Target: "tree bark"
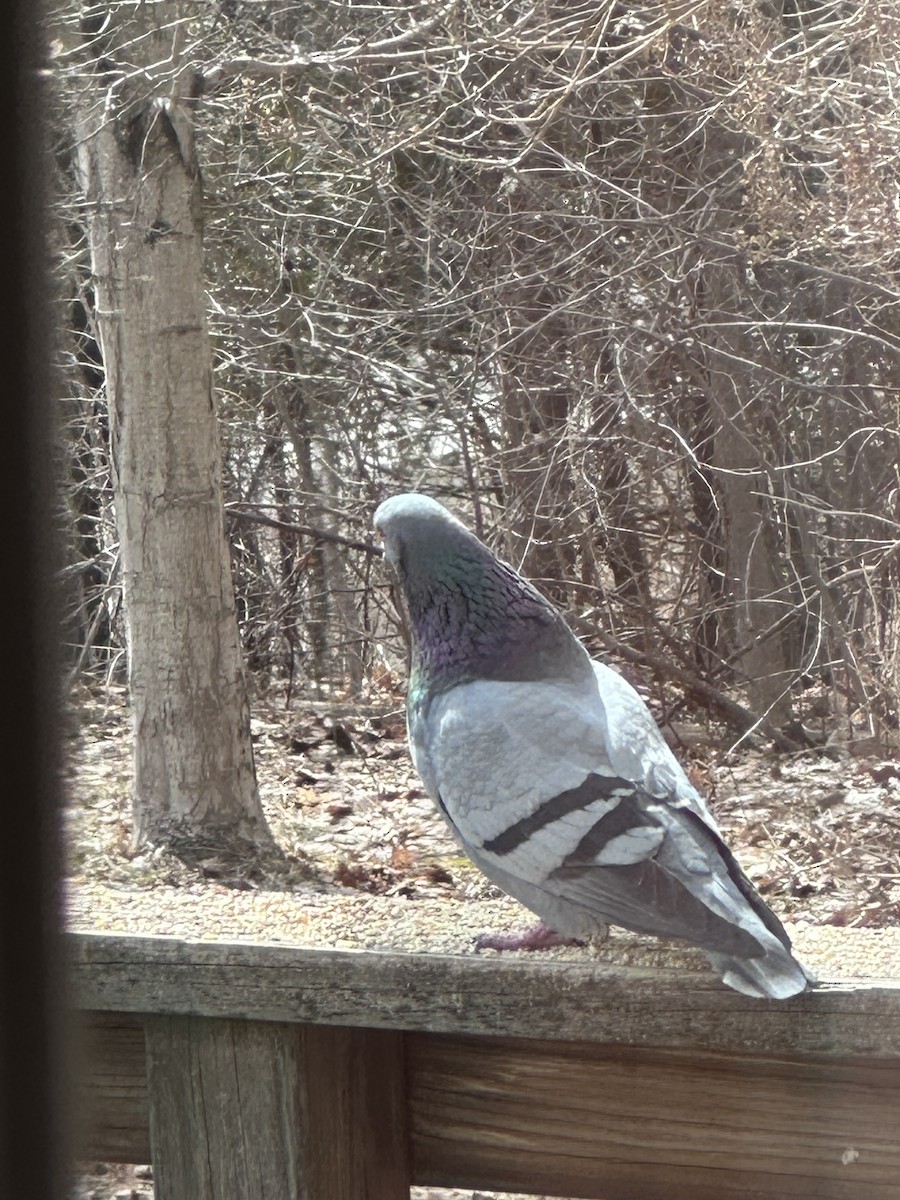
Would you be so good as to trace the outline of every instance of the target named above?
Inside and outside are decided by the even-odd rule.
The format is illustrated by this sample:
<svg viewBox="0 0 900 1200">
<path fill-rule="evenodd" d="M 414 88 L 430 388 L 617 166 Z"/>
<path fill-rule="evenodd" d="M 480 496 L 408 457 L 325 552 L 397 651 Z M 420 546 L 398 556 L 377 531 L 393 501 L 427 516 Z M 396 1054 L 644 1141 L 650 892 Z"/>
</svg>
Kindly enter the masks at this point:
<svg viewBox="0 0 900 1200">
<path fill-rule="evenodd" d="M 271 842 L 257 791 L 228 550 L 224 534 L 219 448 L 212 383 L 211 350 L 206 320 L 201 228 L 201 180 L 195 156 L 190 99 L 191 74 L 179 70 L 177 44 L 179 6 L 175 3 L 115 7 L 109 16 L 101 59 L 96 36 L 90 41 L 94 64 L 80 92 L 76 134 L 96 297 L 96 318 L 105 364 L 115 505 L 122 566 L 135 742 L 134 843 L 165 843 L 180 851 Z"/>
<path fill-rule="evenodd" d="M 772 726 L 784 727 L 792 716 L 791 682 L 795 671 L 786 647 L 783 621 L 793 602 L 780 575 L 778 536 L 773 524 L 773 507 L 768 498 L 769 477 L 758 448 L 763 435 L 761 410 L 767 402 L 766 396 L 753 398 L 752 380 L 746 383 L 716 364 L 710 355 L 709 375 L 711 401 L 719 426 L 713 447 L 713 460 L 718 475 L 721 501 L 725 516 L 725 573 L 732 600 L 734 644 L 748 647 L 736 665 L 746 679 L 751 708 L 763 715 Z M 751 360 L 739 334 L 732 334 L 727 348 Z M 780 630 L 773 636 L 760 636 L 773 625 Z M 727 310 L 721 319 L 728 321 Z"/>
</svg>

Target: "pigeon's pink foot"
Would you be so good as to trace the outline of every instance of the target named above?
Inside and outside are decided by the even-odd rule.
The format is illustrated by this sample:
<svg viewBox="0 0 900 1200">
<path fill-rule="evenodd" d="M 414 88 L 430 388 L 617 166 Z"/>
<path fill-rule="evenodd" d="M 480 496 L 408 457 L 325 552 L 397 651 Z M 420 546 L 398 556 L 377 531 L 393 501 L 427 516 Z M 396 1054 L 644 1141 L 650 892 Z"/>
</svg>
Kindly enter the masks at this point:
<svg viewBox="0 0 900 1200">
<path fill-rule="evenodd" d="M 480 950 L 484 949 L 505 950 L 521 950 L 534 951 L 560 946 L 583 945 L 578 939 L 564 937 L 550 928 L 540 920 L 537 924 L 518 934 L 482 934 L 475 938 L 475 949 Z"/>
</svg>

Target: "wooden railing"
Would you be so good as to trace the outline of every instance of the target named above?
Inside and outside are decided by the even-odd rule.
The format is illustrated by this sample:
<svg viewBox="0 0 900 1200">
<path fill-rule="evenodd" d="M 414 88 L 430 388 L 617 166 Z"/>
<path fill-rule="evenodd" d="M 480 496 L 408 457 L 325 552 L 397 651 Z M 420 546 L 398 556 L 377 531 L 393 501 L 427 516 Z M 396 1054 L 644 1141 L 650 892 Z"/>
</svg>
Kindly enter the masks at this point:
<svg viewBox="0 0 900 1200">
<path fill-rule="evenodd" d="M 70 937 L 74 996 L 82 1015 L 81 1154 L 106 1161 L 153 1162 L 158 1200 L 408 1200 L 411 1183 L 606 1200 L 894 1200 L 900 1199 L 900 984 L 825 985 L 811 994 L 782 1003 L 751 1001 L 722 987 L 711 973 L 602 967 L 588 963 L 336 951 L 73 933 Z"/>
</svg>

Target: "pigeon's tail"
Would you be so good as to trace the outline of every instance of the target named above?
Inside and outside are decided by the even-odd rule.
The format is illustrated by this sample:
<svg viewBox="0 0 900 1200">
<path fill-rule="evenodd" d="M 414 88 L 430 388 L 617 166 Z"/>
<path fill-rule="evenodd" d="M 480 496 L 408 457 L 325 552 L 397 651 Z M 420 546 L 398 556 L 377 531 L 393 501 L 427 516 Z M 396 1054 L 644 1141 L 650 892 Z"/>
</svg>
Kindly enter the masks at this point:
<svg viewBox="0 0 900 1200">
<path fill-rule="evenodd" d="M 785 999 L 802 992 L 815 985 L 816 980 L 779 941 L 772 939 L 772 943 L 766 945 L 765 953 L 759 957 L 748 958 L 707 951 L 708 959 L 727 985 L 744 994 L 756 998 Z"/>
<path fill-rule="evenodd" d="M 741 948 L 731 947 L 714 950 L 703 947 L 709 960 L 727 985 L 742 993 L 755 998 L 785 999 L 802 992 L 815 985 L 817 981 L 794 957 L 789 937 L 781 922 L 758 893 L 718 834 L 693 815 L 694 827 L 713 840 L 731 883 L 744 900 L 746 907 L 739 904 L 732 908 L 732 918 L 737 926 L 756 943 L 757 953 Z"/>
</svg>

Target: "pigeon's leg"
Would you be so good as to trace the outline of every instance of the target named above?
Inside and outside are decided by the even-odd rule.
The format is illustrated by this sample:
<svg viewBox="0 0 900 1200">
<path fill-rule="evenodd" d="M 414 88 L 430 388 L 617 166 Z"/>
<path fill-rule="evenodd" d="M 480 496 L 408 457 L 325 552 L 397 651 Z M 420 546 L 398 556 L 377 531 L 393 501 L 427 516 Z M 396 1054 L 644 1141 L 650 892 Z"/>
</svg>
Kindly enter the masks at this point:
<svg viewBox="0 0 900 1200">
<path fill-rule="evenodd" d="M 504 950 L 542 950 L 558 946 L 585 945 L 581 940 L 565 937 L 557 933 L 541 921 L 519 934 L 482 934 L 475 938 L 475 948 L 479 950 L 485 949 Z"/>
</svg>

